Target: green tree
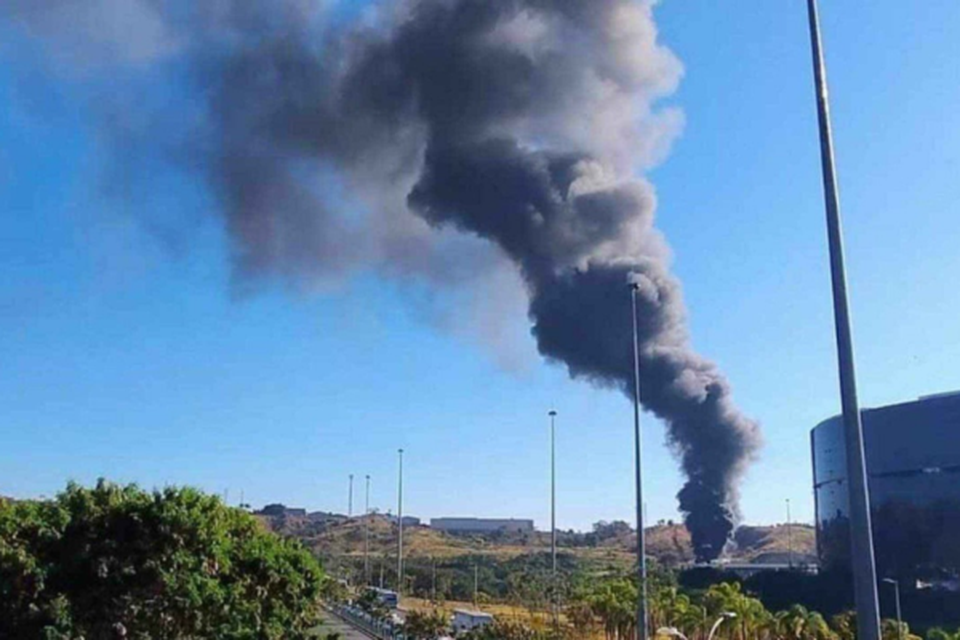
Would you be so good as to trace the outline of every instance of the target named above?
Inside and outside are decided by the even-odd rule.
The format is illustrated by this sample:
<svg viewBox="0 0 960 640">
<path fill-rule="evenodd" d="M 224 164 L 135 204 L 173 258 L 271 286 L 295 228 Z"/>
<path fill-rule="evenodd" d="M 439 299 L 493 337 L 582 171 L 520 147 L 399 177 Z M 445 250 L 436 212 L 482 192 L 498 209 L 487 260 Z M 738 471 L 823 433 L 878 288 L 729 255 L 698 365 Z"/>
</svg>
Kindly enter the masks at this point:
<svg viewBox="0 0 960 640">
<path fill-rule="evenodd" d="M 935 627 L 927 631 L 926 636 L 926 640 L 960 640 L 960 630 L 954 633 L 948 631 L 939 627 Z"/>
<path fill-rule="evenodd" d="M 72 484 L 53 501 L 0 503 L 0 638 L 129 638 L 167 640 L 208 637 L 257 640 L 306 638 L 319 621 L 318 599 L 325 579 L 319 564 L 300 544 L 280 538 L 266 531 L 252 515 L 226 506 L 219 499 L 189 488 L 169 488 L 148 493 L 133 485 L 119 486 L 101 480 L 92 490 Z"/>
<path fill-rule="evenodd" d="M 434 610 L 429 612 L 413 610 L 407 614 L 403 627 L 405 638 L 412 640 L 433 640 L 445 634 L 449 626 L 449 622 L 446 614 L 439 610 Z"/>
<path fill-rule="evenodd" d="M 459 636 L 464 640 L 549 640 L 546 632 L 534 629 L 519 622 L 495 619 L 493 623 L 480 627 L 475 628 Z"/>
<path fill-rule="evenodd" d="M 759 600 L 743 593 L 741 585 L 735 582 L 725 582 L 712 585 L 704 594 L 703 603 L 710 618 L 715 619 L 725 613 L 732 613 L 736 616 L 728 623 L 723 624 L 719 629 L 715 637 L 742 640 L 759 637 L 764 629 L 769 629 L 773 617 Z"/>
<path fill-rule="evenodd" d="M 837 635 L 829 626 L 823 616 L 816 612 L 812 612 L 800 605 L 795 605 L 788 610 L 777 613 L 773 618 L 773 626 L 776 636 L 785 640 L 837 640 Z"/>
<path fill-rule="evenodd" d="M 377 593 L 371 589 L 366 589 L 356 601 L 357 606 L 374 618 L 383 621 L 390 617 L 390 611 Z"/>
<path fill-rule="evenodd" d="M 839 640 L 856 640 L 857 636 L 857 625 L 856 614 L 852 611 L 848 611 L 833 616 L 831 620 L 831 627 L 837 633 Z"/>
</svg>

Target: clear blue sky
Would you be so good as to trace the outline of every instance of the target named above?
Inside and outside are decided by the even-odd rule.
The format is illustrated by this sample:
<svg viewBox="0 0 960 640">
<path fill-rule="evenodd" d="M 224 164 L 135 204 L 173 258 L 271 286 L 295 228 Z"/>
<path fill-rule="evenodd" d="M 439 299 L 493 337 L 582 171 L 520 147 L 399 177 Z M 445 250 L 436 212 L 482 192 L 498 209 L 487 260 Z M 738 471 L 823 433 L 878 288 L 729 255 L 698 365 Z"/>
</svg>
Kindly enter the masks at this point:
<svg viewBox="0 0 960 640">
<path fill-rule="evenodd" d="M 548 408 L 558 408 L 559 525 L 584 529 L 598 519 L 631 519 L 631 412 L 623 397 L 569 381 L 562 370 L 539 361 L 527 339 L 520 369 L 504 369 L 489 351 L 459 333 L 439 330 L 403 292 L 367 276 L 343 288 L 301 296 L 268 284 L 242 300 L 231 296 L 225 240 L 207 195 L 158 168 L 153 181 L 127 184 L 142 209 L 134 217 L 129 198 L 104 199 L 99 185 L 102 147 L 93 122 L 76 102 L 72 82 L 43 73 L 30 42 L 7 23 L 0 31 L 0 128 L 0 494 L 22 497 L 53 494 L 70 478 L 89 483 L 99 476 L 146 485 L 193 484 L 259 505 L 273 500 L 323 510 L 346 510 L 347 474 L 374 476 L 373 505 L 395 509 L 396 448 L 407 449 L 406 511 L 419 516 L 466 515 L 530 517 L 548 523 Z M 665 2 L 656 9 L 663 39 L 683 61 L 687 75 L 671 103 L 686 112 L 686 128 L 666 161 L 651 174 L 660 198 L 659 225 L 671 242 L 685 290 L 696 346 L 728 371 L 739 403 L 763 424 L 767 444 L 742 490 L 747 522 L 780 522 L 789 497 L 797 519 L 812 520 L 808 432 L 815 423 L 839 410 L 810 60 L 803 2 Z M 870 407 L 960 387 L 960 37 L 960 2 L 932 0 L 908 6 L 892 0 L 822 5 L 843 203 L 862 402 Z M 673 518 L 680 479 L 655 420 L 644 419 L 649 518 Z M 187 243 L 161 242 L 141 221 L 173 209 L 192 230 Z M 521 309 L 514 330 L 526 332 Z"/>
</svg>

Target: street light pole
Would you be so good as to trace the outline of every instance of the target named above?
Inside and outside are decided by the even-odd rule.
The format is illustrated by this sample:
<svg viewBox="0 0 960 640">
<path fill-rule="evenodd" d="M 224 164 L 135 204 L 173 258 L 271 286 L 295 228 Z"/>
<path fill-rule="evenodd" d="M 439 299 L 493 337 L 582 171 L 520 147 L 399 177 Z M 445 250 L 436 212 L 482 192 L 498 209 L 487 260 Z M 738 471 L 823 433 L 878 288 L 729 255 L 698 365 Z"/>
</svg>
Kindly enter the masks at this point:
<svg viewBox="0 0 960 640">
<path fill-rule="evenodd" d="M 790 568 L 793 568 L 794 562 L 793 532 L 790 504 L 790 500 L 788 497 L 786 500 L 787 521 L 788 533 L 788 563 Z"/>
<path fill-rule="evenodd" d="M 634 282 L 631 287 L 634 371 L 634 429 L 637 541 L 638 583 L 638 600 L 636 616 L 637 640 L 647 640 L 647 583 L 645 553 L 645 539 L 643 509 L 642 476 L 642 434 L 640 426 L 640 369 L 639 332 L 637 312 L 637 296 L 639 289 L 639 284 Z"/>
<path fill-rule="evenodd" d="M 348 502 L 348 517 L 352 517 L 353 501 L 353 485 L 354 475 L 349 473 L 349 479 Z"/>
<path fill-rule="evenodd" d="M 369 503 L 370 497 L 370 483 L 371 479 L 370 475 L 365 475 L 365 501 L 364 524 L 364 570 L 365 584 L 369 585 L 371 581 L 369 559 L 370 509 Z"/>
<path fill-rule="evenodd" d="M 903 626 L 901 610 L 901 606 L 899 582 L 897 580 L 889 578 L 884 578 L 883 582 L 890 584 L 894 587 L 895 601 L 895 609 L 898 628 L 897 632 L 898 634 L 898 640 L 904 640 L 903 631 Z"/>
<path fill-rule="evenodd" d="M 732 612 L 722 612 L 711 628 L 706 640 L 712 640 L 716 632 L 724 620 L 736 618 L 736 613 Z M 677 638 L 681 640 L 688 640 L 687 636 L 683 634 L 680 630 L 675 627 L 662 627 L 657 630 L 657 634 Z"/>
<path fill-rule="evenodd" d="M 551 440 L 551 543 L 552 577 L 551 595 L 554 626 L 556 627 L 558 623 L 557 578 L 557 546 L 556 523 L 556 490 L 555 441 L 555 420 L 557 413 L 555 410 L 551 410 L 548 414 L 550 418 Z"/>
<path fill-rule="evenodd" d="M 475 563 L 474 570 L 474 596 L 473 600 L 474 608 L 476 609 L 478 605 L 478 598 L 479 578 L 478 565 L 479 564 Z"/>
<path fill-rule="evenodd" d="M 398 499 L 398 558 L 397 573 L 398 577 L 397 584 L 397 589 L 398 597 L 402 596 L 403 586 L 403 487 L 403 457 L 404 449 L 398 449 L 399 466 Z"/>
<path fill-rule="evenodd" d="M 850 512 L 851 557 L 854 579 L 856 607 L 860 640 L 879 640 L 881 636 L 876 573 L 861 418 L 858 400 L 844 261 L 841 218 L 830 120 L 825 67 L 823 56 L 818 12 L 816 0 L 808 0 L 808 11 L 817 99 L 818 115 L 832 283 L 843 419 L 844 424 Z"/>
</svg>

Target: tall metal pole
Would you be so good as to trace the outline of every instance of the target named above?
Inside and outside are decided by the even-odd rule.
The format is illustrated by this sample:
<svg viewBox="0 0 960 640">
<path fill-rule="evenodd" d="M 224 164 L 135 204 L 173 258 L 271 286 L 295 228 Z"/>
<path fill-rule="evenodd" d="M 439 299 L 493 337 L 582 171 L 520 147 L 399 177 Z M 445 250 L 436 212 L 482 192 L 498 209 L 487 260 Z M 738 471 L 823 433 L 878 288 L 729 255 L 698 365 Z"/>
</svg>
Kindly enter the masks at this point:
<svg viewBox="0 0 960 640">
<path fill-rule="evenodd" d="M 895 603 L 895 610 L 898 627 L 897 632 L 898 640 L 904 640 L 902 616 L 901 609 L 900 592 L 899 581 L 891 578 L 884 578 L 883 582 L 890 584 L 894 587 Z"/>
<path fill-rule="evenodd" d="M 370 475 L 365 475 L 365 500 L 364 523 L 364 571 L 365 585 L 369 585 L 371 581 L 369 558 L 369 550 L 370 508 L 369 504 L 370 498 L 370 485 L 371 479 Z"/>
<path fill-rule="evenodd" d="M 861 640 L 877 640 L 881 637 L 878 596 L 868 487 L 863 442 L 861 418 L 857 395 L 851 326 L 849 315 L 839 199 L 833 148 L 825 68 L 816 0 L 808 0 L 808 9 L 816 89 L 821 152 L 830 258 L 843 419 L 845 435 L 850 514 L 851 553 L 859 636 Z"/>
<path fill-rule="evenodd" d="M 551 440 L 551 543 L 552 577 L 551 595 L 554 626 L 556 627 L 558 623 L 557 568 L 557 541 L 556 518 L 556 476 L 555 453 L 555 420 L 557 413 L 555 410 L 551 410 L 548 415 L 550 416 Z"/>
<path fill-rule="evenodd" d="M 786 500 L 787 523 L 788 533 L 788 549 L 789 567 L 792 568 L 794 563 L 794 558 L 793 535 L 791 512 L 790 504 L 790 500 L 788 497 Z"/>
<path fill-rule="evenodd" d="M 398 596 L 402 596 L 403 586 L 403 489 L 403 455 L 404 451 L 402 448 L 398 450 L 399 462 L 398 502 L 398 562 L 397 569 L 398 581 L 397 590 Z"/>
<path fill-rule="evenodd" d="M 479 564 L 475 563 L 474 570 L 474 596 L 473 600 L 474 608 L 476 609 L 478 605 L 478 598 L 479 578 L 479 574 L 478 565 Z"/>
<path fill-rule="evenodd" d="M 353 487 L 354 475 L 349 473 L 349 479 L 348 502 L 348 517 L 352 517 L 353 501 Z"/>
<path fill-rule="evenodd" d="M 642 476 L 642 435 L 640 425 L 640 367 L 639 334 L 637 311 L 637 296 L 640 286 L 634 282 L 631 287 L 634 370 L 634 423 L 635 457 L 636 510 L 637 532 L 638 596 L 636 618 L 637 640 L 647 640 L 647 577 L 645 555 L 645 539 L 643 509 Z"/>
</svg>

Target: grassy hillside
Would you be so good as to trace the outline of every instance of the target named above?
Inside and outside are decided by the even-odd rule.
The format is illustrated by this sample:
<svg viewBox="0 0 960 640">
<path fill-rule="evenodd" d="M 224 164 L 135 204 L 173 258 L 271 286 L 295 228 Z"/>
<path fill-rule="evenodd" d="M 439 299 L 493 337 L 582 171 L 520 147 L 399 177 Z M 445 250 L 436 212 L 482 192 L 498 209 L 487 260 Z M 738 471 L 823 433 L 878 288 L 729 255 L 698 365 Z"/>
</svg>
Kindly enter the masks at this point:
<svg viewBox="0 0 960 640">
<path fill-rule="evenodd" d="M 369 552 L 371 557 L 396 557 L 396 525 L 381 515 L 354 518 L 332 517 L 318 521 L 296 517 L 264 518 L 265 522 L 276 531 L 299 538 L 320 556 L 329 559 L 359 558 L 364 554 L 366 530 L 369 526 Z M 487 557 L 492 560 L 507 560 L 524 555 L 542 553 L 549 550 L 550 538 L 547 532 L 523 534 L 471 536 L 451 535 L 421 525 L 404 529 L 404 554 L 412 560 L 429 558 L 447 560 L 468 556 Z M 791 528 L 784 525 L 754 527 L 745 525 L 739 529 L 725 556 L 730 561 L 772 563 L 787 562 L 792 547 L 795 561 L 812 561 L 815 556 L 815 537 L 813 527 L 795 524 Z M 619 522 L 622 527 L 592 534 L 558 532 L 558 543 L 561 553 L 586 561 L 630 563 L 635 543 L 634 533 Z M 693 559 L 689 533 L 683 525 L 660 524 L 646 530 L 646 542 L 649 555 L 664 564 L 674 566 L 690 563 Z"/>
</svg>

